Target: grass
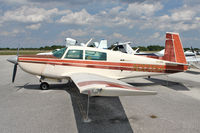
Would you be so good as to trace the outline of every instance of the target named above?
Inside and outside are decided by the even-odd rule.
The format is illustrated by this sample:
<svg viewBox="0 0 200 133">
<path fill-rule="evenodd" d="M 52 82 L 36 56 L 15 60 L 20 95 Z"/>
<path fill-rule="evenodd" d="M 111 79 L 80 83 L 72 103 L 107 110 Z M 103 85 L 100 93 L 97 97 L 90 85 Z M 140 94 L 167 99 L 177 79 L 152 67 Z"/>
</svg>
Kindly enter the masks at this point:
<svg viewBox="0 0 200 133">
<path fill-rule="evenodd" d="M 39 53 L 48 52 L 50 51 L 44 50 L 20 50 L 19 53 L 21 55 L 31 55 L 34 54 L 32 55 Z M 17 50 L 0 50 L 0 55 L 16 55 L 17 54 Z"/>
</svg>

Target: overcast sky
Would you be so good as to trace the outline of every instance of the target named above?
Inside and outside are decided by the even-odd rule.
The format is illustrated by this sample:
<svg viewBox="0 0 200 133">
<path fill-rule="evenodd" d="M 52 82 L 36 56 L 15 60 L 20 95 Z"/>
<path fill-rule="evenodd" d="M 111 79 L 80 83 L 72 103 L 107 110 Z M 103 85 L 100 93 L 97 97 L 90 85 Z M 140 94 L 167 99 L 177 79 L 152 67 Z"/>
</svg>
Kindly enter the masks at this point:
<svg viewBox="0 0 200 133">
<path fill-rule="evenodd" d="M 109 43 L 129 41 L 133 42 L 132 46 L 165 45 L 165 32 L 179 32 L 184 47 L 191 47 L 191 46 L 200 48 L 200 0 L 0 0 L 0 47 L 17 47 L 20 43 L 20 47 L 39 47 L 49 45 L 65 45 L 65 37 L 70 37 L 75 39 L 79 42 L 85 42 L 91 38 L 92 38 L 96 41 L 100 41 L 102 39 L 107 39 Z"/>
</svg>

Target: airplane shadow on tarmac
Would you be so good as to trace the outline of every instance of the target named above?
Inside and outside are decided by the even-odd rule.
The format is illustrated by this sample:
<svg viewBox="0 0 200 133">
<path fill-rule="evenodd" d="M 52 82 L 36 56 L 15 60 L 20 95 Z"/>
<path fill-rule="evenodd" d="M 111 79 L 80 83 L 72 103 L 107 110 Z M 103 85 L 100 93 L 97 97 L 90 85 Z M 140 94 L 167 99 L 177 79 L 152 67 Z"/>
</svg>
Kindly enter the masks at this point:
<svg viewBox="0 0 200 133">
<path fill-rule="evenodd" d="M 84 122 L 84 118 L 86 118 L 88 96 L 83 94 L 78 93 L 78 89 L 73 82 L 69 84 L 55 85 L 50 85 L 50 90 L 65 90 L 70 94 L 74 113 L 76 121 L 77 127 L 79 133 L 86 133 L 90 132 L 95 133 L 123 133 L 121 132 L 129 133 L 133 133 L 133 129 L 131 127 L 128 119 L 121 103 L 119 97 L 90 97 L 89 112 L 89 118 L 92 122 Z M 27 84 L 23 86 L 17 86 L 20 88 L 30 89 L 39 90 L 39 85 L 32 85 Z"/>
<path fill-rule="evenodd" d="M 145 79 L 150 81 L 153 83 L 128 83 L 130 84 L 137 87 L 138 86 L 151 86 L 160 85 L 165 86 L 171 89 L 178 91 L 189 91 L 189 89 L 181 83 L 172 81 L 168 81 L 164 79 L 160 79 L 154 78 L 150 77 L 152 78 L 145 78 Z"/>
<path fill-rule="evenodd" d="M 186 71 L 185 73 L 193 74 L 196 75 L 200 75 L 200 72 L 196 71 Z"/>
</svg>

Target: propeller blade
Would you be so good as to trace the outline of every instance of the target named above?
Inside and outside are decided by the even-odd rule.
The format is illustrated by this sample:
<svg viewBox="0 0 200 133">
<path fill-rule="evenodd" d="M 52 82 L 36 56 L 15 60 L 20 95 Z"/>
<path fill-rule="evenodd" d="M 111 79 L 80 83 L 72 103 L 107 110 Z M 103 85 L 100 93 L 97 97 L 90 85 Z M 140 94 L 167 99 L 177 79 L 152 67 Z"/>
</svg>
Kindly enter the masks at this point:
<svg viewBox="0 0 200 133">
<path fill-rule="evenodd" d="M 14 83 L 16 75 L 18 62 L 19 52 L 19 46 L 17 49 L 17 56 L 7 59 L 7 61 L 8 61 L 14 64 L 13 72 L 12 79 L 12 83 Z"/>
<path fill-rule="evenodd" d="M 13 71 L 12 82 L 14 83 L 17 70 L 17 64 L 15 64 L 14 67 Z"/>
</svg>

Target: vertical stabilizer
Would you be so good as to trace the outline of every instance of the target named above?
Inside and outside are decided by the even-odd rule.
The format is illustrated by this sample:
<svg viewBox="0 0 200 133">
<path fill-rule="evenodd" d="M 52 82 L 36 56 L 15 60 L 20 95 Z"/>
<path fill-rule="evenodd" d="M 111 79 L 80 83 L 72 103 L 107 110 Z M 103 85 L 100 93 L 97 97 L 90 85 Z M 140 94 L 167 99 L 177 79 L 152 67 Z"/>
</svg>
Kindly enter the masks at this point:
<svg viewBox="0 0 200 133">
<path fill-rule="evenodd" d="M 165 49 L 165 53 L 163 59 L 169 61 L 180 63 L 184 63 L 185 64 L 187 63 L 186 60 L 184 53 L 184 52 L 180 38 L 178 33 L 174 33 L 168 32 L 167 31 L 166 36 Z"/>
</svg>

